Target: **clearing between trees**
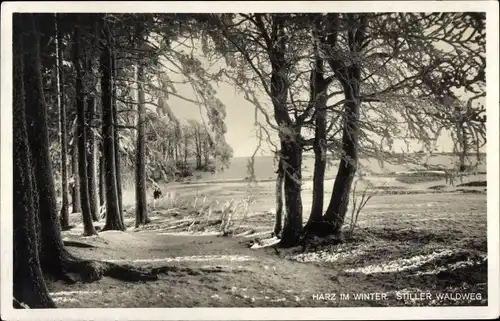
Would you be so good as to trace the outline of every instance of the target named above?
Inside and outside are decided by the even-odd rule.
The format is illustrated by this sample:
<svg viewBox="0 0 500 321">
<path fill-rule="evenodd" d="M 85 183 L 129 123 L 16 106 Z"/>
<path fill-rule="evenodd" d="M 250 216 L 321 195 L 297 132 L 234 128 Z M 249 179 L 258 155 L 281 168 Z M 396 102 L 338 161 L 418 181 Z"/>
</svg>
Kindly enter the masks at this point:
<svg viewBox="0 0 500 321">
<path fill-rule="evenodd" d="M 157 281 L 125 282 L 105 277 L 98 282 L 69 284 L 47 281 L 52 298 L 60 308 L 208 307 L 405 306 L 487 305 L 487 279 L 486 206 L 484 187 L 432 189 L 428 187 L 445 185 L 443 180 L 384 189 L 365 206 L 352 233 L 341 244 L 284 249 L 272 247 L 256 248 L 263 240 L 271 238 L 274 215 L 269 209 L 273 203 L 273 182 L 261 182 L 251 187 L 246 183 L 200 183 L 168 185 L 163 186 L 165 196 L 151 208 L 151 223 L 134 229 L 134 207 L 125 203 L 124 219 L 127 231 L 102 231 L 96 236 L 82 237 L 81 215 L 70 215 L 75 228 L 63 232 L 63 238 L 69 250 L 78 257 L 102 260 L 149 269 L 160 274 Z M 229 223 L 222 217 L 229 205 L 234 209 L 240 202 Z M 466 177 L 465 182 L 485 179 L 484 175 Z M 226 231 L 220 232 L 224 222 L 228 227 Z M 93 247 L 82 247 L 81 242 Z M 349 230 L 348 222 L 343 231 Z"/>
</svg>

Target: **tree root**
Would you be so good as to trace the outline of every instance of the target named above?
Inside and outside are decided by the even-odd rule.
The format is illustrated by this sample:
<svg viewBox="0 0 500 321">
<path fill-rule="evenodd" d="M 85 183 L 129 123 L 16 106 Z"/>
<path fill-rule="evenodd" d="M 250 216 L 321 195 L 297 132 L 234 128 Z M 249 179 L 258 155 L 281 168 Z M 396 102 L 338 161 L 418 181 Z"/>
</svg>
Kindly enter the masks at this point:
<svg viewBox="0 0 500 321">
<path fill-rule="evenodd" d="M 128 265 L 121 265 L 109 262 L 92 260 L 86 260 L 77 258 L 65 251 L 63 254 L 59 264 L 46 264 L 48 268 L 43 270 L 45 275 L 72 285 L 77 282 L 91 283 L 99 280 L 106 276 L 124 281 L 134 282 L 158 280 L 158 276 L 153 269 L 144 269 L 138 268 Z"/>
<path fill-rule="evenodd" d="M 81 242 L 73 241 L 63 241 L 64 246 L 70 247 L 87 248 L 96 248 L 93 245 Z"/>
<path fill-rule="evenodd" d="M 69 225 L 67 226 L 61 226 L 61 231 L 66 231 L 70 230 L 76 226 L 74 225 Z"/>
<path fill-rule="evenodd" d="M 333 223 L 326 221 L 322 220 L 320 221 L 316 221 L 308 222 L 304 228 L 303 234 L 299 242 L 302 247 L 302 251 L 305 252 L 309 248 L 315 248 L 320 247 L 326 245 L 332 245 L 339 244 L 343 242 L 340 232 Z"/>
<path fill-rule="evenodd" d="M 131 266 L 124 265 L 120 265 L 113 263 L 101 261 L 87 260 L 72 260 L 67 262 L 66 263 L 66 267 L 67 273 L 76 274 L 80 277 L 82 282 L 89 283 L 97 281 L 106 276 L 120 280 L 125 281 L 133 282 L 158 280 L 158 276 L 150 270 L 138 269 Z"/>
</svg>

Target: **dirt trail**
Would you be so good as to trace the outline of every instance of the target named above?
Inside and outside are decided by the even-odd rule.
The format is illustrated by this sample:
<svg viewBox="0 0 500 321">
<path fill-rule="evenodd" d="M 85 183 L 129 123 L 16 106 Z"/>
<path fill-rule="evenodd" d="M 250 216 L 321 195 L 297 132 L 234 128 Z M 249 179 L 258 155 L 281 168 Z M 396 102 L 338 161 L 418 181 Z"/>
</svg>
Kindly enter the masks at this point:
<svg viewBox="0 0 500 321">
<path fill-rule="evenodd" d="M 59 307 L 130 307 L 256 307 L 395 306 L 483 305 L 487 304 L 486 209 L 485 194 L 444 193 L 406 194 L 403 201 L 400 195 L 379 195 L 366 207 L 350 242 L 317 249 L 302 253 L 300 249 L 280 250 L 277 254 L 273 248 L 249 249 L 255 235 L 224 237 L 186 233 L 186 221 L 203 218 L 187 210 L 178 214 L 165 209 L 152 212 L 152 223 L 137 230 L 130 226 L 126 232 L 106 231 L 94 237 L 82 237 L 80 215 L 71 216 L 76 228 L 63 232 L 64 240 L 90 243 L 94 248 L 67 247 L 79 257 L 103 260 L 145 268 L 169 267 L 159 274 L 159 280 L 142 283 L 131 283 L 106 278 L 90 284 L 80 283 L 69 285 L 60 282 L 48 283 L 52 296 Z M 462 299 L 415 301 L 398 298 L 399 293 L 424 291 L 439 293 L 481 293 L 481 298 L 467 301 Z M 269 231 L 274 219 L 272 213 L 255 212 L 244 221 L 247 230 L 256 232 Z M 355 294 L 386 294 L 386 297 L 355 299 Z M 125 225 L 133 226 L 132 211 L 126 210 Z M 209 231 L 216 231 L 219 225 L 213 225 Z M 180 222 L 184 222 L 183 227 L 175 228 Z M 217 219 L 219 214 L 214 213 L 212 219 Z"/>
<path fill-rule="evenodd" d="M 153 282 L 128 284 L 108 278 L 93 284 L 79 284 L 68 287 L 61 283 L 52 284 L 52 292 L 71 290 L 84 292 L 74 294 L 66 301 L 60 300 L 64 306 L 94 307 L 99 306 L 130 307 L 221 306 L 323 306 L 328 303 L 336 305 L 340 302 L 312 300 L 315 293 L 329 293 L 340 285 L 333 277 L 336 272 L 323 267 L 295 262 L 283 258 L 284 251 L 278 254 L 272 249 L 251 250 L 245 243 L 245 239 L 211 236 L 182 236 L 160 235 L 154 232 L 102 232 L 99 237 L 87 238 L 83 242 L 95 245 L 94 249 L 71 248 L 72 252 L 82 257 L 106 260 L 146 267 L 170 266 L 173 270 L 159 276 L 160 280 Z M 124 287 L 126 291 L 115 291 Z M 111 300 L 111 294 L 117 297 Z M 95 291 L 101 291 L 91 295 Z"/>
</svg>

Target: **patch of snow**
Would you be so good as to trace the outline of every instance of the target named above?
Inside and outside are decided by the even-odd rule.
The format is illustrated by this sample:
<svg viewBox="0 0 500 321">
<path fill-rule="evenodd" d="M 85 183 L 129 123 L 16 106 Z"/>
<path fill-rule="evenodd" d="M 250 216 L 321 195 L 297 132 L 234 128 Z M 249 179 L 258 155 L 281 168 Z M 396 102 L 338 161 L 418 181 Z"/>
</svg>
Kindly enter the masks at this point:
<svg viewBox="0 0 500 321">
<path fill-rule="evenodd" d="M 326 249 L 318 251 L 298 254 L 293 256 L 287 257 L 293 261 L 302 262 L 324 262 L 322 263 L 330 262 L 334 262 L 345 259 L 360 256 L 366 253 L 364 250 L 356 248 L 357 249 Z"/>
<path fill-rule="evenodd" d="M 49 292 L 50 296 L 67 296 L 81 294 L 102 294 L 102 291 L 60 291 L 58 292 Z"/>
<path fill-rule="evenodd" d="M 52 298 L 55 303 L 63 303 L 71 302 L 75 302 L 79 301 L 75 298 L 67 297 L 62 296 L 64 297 L 56 297 Z"/>
<path fill-rule="evenodd" d="M 274 299 L 271 299 L 270 302 L 281 302 L 286 301 L 286 298 L 278 298 Z"/>
<path fill-rule="evenodd" d="M 419 255 L 409 258 L 403 258 L 395 260 L 380 264 L 370 265 L 362 267 L 344 270 L 345 272 L 350 273 L 374 274 L 379 273 L 389 273 L 410 270 L 417 268 L 435 259 L 450 256 L 456 253 L 452 250 L 445 250 L 440 252 L 434 252 L 430 254 L 426 255 Z"/>
<path fill-rule="evenodd" d="M 251 249 L 257 249 L 269 247 L 278 244 L 280 241 L 280 239 L 276 237 L 275 237 L 268 239 L 260 240 L 259 243 L 254 243 L 251 247 Z"/>
<path fill-rule="evenodd" d="M 157 235 L 161 235 L 180 236 L 216 236 L 221 235 L 221 232 L 216 231 L 202 232 L 188 232 L 185 231 L 181 232 L 167 232 L 157 233 Z"/>
<path fill-rule="evenodd" d="M 478 265 L 482 263 L 481 261 L 474 261 L 469 259 L 466 261 L 462 261 L 456 262 L 452 264 L 448 264 L 447 266 L 440 266 L 435 268 L 435 269 L 428 271 L 419 271 L 413 275 L 419 276 L 420 275 L 434 275 L 444 271 L 452 271 L 457 269 L 462 268 Z M 486 257 L 484 255 L 483 260 L 486 260 Z"/>
<path fill-rule="evenodd" d="M 150 259 L 145 259 L 127 260 L 123 259 L 115 260 L 107 260 L 107 262 L 119 263 L 120 262 L 148 263 L 161 262 L 184 262 L 188 261 L 195 262 L 201 262 L 221 260 L 230 261 L 252 261 L 257 259 L 249 256 L 229 255 L 208 255 L 206 256 L 191 256 L 173 257 Z"/>
</svg>

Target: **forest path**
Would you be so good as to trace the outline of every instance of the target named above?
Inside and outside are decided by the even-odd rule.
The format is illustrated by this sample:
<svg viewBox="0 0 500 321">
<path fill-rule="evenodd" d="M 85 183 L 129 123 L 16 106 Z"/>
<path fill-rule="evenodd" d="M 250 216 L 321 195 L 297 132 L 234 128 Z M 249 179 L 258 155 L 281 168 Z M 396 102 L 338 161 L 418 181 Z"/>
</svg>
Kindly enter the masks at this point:
<svg viewBox="0 0 500 321">
<path fill-rule="evenodd" d="M 213 235 L 219 226 L 212 225 L 204 232 L 194 234 L 186 231 L 188 223 L 199 216 L 190 212 L 175 214 L 171 211 L 161 210 L 151 213 L 152 223 L 138 229 L 133 228 L 133 210 L 126 210 L 125 223 L 129 228 L 126 232 L 106 231 L 92 237 L 83 237 L 79 215 L 72 215 L 72 222 L 78 225 L 73 230 L 63 232 L 63 240 L 90 243 L 94 248 L 67 247 L 77 257 L 104 260 L 143 268 L 170 267 L 168 273 L 160 273 L 157 281 L 135 283 L 106 278 L 90 284 L 80 283 L 69 285 L 61 282 L 49 283 L 49 290 L 59 307 L 128 307 L 288 307 L 303 306 L 318 307 L 325 306 L 478 305 L 487 304 L 487 296 L 486 201 L 484 194 L 455 192 L 406 195 L 380 195 L 367 205 L 360 218 L 352 240 L 346 244 L 328 246 L 302 253 L 300 248 L 285 250 L 280 248 L 278 255 L 273 248 L 251 249 L 250 245 L 257 238 L 257 234 L 226 237 Z M 416 293 L 423 291 L 435 293 L 480 293 L 482 297 L 471 300 L 423 300 L 401 299 L 401 293 Z M 248 217 L 244 223 L 246 230 L 255 232 L 265 238 L 273 224 L 273 214 L 260 212 Z M 356 300 L 354 294 L 385 293 L 388 297 Z M 340 294 L 349 294 L 349 301 Z M 214 214 L 213 219 L 220 218 Z"/>
<path fill-rule="evenodd" d="M 141 267 L 152 268 L 169 265 L 173 270 L 161 275 L 158 281 L 142 283 L 129 283 L 106 278 L 98 282 L 90 284 L 79 283 L 75 285 L 68 286 L 59 282 L 52 284 L 51 292 L 78 291 L 59 300 L 63 306 L 94 307 L 191 307 L 298 306 L 323 306 L 327 304 L 337 305 L 341 302 L 313 300 L 313 294 L 338 292 L 339 284 L 333 277 L 336 273 L 330 268 L 296 262 L 286 259 L 271 249 L 263 249 L 253 250 L 244 244 L 247 240 L 240 238 L 209 236 L 181 236 L 163 235 L 150 231 L 139 232 L 102 232 L 98 237 L 86 238 L 85 243 L 96 245 L 94 249 L 71 248 L 72 252 L 81 257 L 104 260 Z"/>
</svg>

